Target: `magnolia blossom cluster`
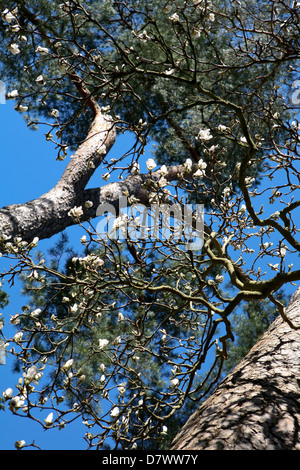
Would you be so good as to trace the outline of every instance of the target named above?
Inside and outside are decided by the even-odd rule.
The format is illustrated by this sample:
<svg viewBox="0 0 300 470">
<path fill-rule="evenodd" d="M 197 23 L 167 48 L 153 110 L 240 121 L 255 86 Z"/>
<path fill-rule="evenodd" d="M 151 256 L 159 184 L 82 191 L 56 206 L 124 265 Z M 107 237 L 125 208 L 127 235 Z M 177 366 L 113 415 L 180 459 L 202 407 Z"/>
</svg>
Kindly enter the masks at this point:
<svg viewBox="0 0 300 470">
<path fill-rule="evenodd" d="M 211 2 L 209 2 L 202 0 L 193 0 L 193 3 L 197 9 L 204 13 L 208 13 L 207 17 L 211 22 L 215 21 L 215 17 L 214 13 L 210 12 L 208 8 L 211 8 Z M 165 14 L 169 14 L 172 12 L 173 6 L 171 2 L 167 2 L 162 8 L 162 9 Z M 177 23 L 181 21 L 181 19 L 177 12 L 175 12 L 169 16 L 169 20 L 174 23 Z"/>
<path fill-rule="evenodd" d="M 38 237 L 34 237 L 34 238 L 31 243 L 24 240 L 20 237 L 16 237 L 11 241 L 11 237 L 7 237 L 6 235 L 2 235 L 0 238 L 1 243 L 2 242 L 3 246 L 2 250 L 4 254 L 20 255 L 23 253 L 27 253 L 38 245 L 39 239 Z M 0 258 L 2 255 L 2 253 L 0 253 Z"/>
<path fill-rule="evenodd" d="M 9 402 L 8 403 L 9 408 L 13 413 L 17 413 L 21 409 L 25 414 L 28 409 L 27 400 L 29 404 L 29 396 L 35 389 L 34 385 L 38 385 L 39 381 L 43 375 L 42 369 L 39 370 L 36 365 L 32 365 L 23 373 L 23 377 L 20 378 L 16 387 L 19 391 L 18 395 L 14 395 L 14 390 L 10 387 L 3 391 L 2 393 L 4 400 Z"/>
<path fill-rule="evenodd" d="M 12 10 L 6 9 L 2 12 L 1 16 L 4 22 L 8 23 L 9 27 L 7 32 L 14 35 L 14 41 L 15 39 L 15 33 L 19 32 L 21 28 L 18 21 L 18 6 Z M 15 56 L 20 54 L 22 49 L 21 43 L 27 43 L 27 37 L 21 33 L 18 37 L 18 42 L 12 42 L 8 44 L 7 48 L 10 54 Z M 51 51 L 47 47 L 39 45 L 35 50 L 35 53 L 41 56 L 49 55 Z M 15 110 L 21 113 L 28 111 L 28 105 L 20 101 L 15 107 Z M 36 85 L 40 86 L 44 86 L 46 83 L 45 77 L 41 74 L 35 77 L 35 81 Z M 19 95 L 19 91 L 15 89 L 10 92 L 8 92 L 7 97 L 9 99 L 16 99 Z"/>
<path fill-rule="evenodd" d="M 9 32 L 16 33 L 20 31 L 20 26 L 18 20 L 18 6 L 12 10 L 6 9 L 2 12 L 1 16 L 4 22 L 9 23 Z M 17 43 L 11 43 L 8 45 L 8 49 L 11 54 L 16 55 L 20 54 L 21 50 L 20 49 L 20 45 Z M 43 55 L 48 55 L 50 52 L 48 48 L 42 46 L 38 46 L 35 51 L 37 53 Z M 19 39 L 22 43 L 27 41 L 27 37 L 23 35 L 19 35 Z"/>
<path fill-rule="evenodd" d="M 72 260 L 73 263 L 79 262 L 80 264 L 85 266 L 89 266 L 96 269 L 102 267 L 104 264 L 104 260 L 100 257 L 96 255 L 92 254 L 91 254 L 84 257 L 73 257 Z"/>
<path fill-rule="evenodd" d="M 9 31 L 12 33 L 17 33 L 20 29 L 20 25 L 19 27 L 17 16 L 18 12 L 18 8 L 16 8 L 12 10 L 6 9 L 2 12 L 1 16 L 4 22 L 8 23 L 9 27 Z M 20 46 L 16 43 L 11 43 L 7 46 L 9 52 L 14 55 L 17 55 L 21 53 Z M 24 41 L 24 39 L 27 40 L 26 36 L 21 36 L 20 39 Z"/>
</svg>

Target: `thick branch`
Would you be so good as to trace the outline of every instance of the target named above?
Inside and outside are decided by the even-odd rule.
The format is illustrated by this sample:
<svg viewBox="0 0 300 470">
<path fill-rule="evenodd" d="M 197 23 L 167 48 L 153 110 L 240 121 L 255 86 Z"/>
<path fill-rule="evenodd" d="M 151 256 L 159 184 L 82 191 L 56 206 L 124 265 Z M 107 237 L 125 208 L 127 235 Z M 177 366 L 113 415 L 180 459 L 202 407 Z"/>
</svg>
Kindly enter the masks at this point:
<svg viewBox="0 0 300 470">
<path fill-rule="evenodd" d="M 78 200 L 82 199 L 82 193 L 95 170 L 103 160 L 115 141 L 116 135 L 114 125 L 110 117 L 97 112 L 87 137 L 72 157 L 62 176 L 55 186 L 48 192 L 36 199 L 23 204 L 17 204 L 4 207 L 0 212 L 0 231 L 1 235 L 13 238 L 19 235 L 23 240 L 30 241 L 35 237 L 42 239 L 51 237 L 73 223 L 71 218 L 67 215 L 70 209 L 79 204 Z"/>
<path fill-rule="evenodd" d="M 149 204 L 149 195 L 144 185 L 150 178 L 150 174 L 129 176 L 122 182 L 108 184 L 101 188 L 84 189 L 95 169 L 101 162 L 115 141 L 115 132 L 112 121 L 106 116 L 98 114 L 86 139 L 73 156 L 61 178 L 53 189 L 36 199 L 23 204 L 10 205 L 0 210 L 0 233 L 12 239 L 19 235 L 23 240 L 30 241 L 35 237 L 42 239 L 49 238 L 74 224 L 74 219 L 67 214 L 72 208 L 82 206 L 88 201 L 93 202 L 93 206 L 85 211 L 84 218 L 94 218 L 97 214 L 97 209 L 100 204 L 110 204 L 118 210 L 119 198 L 126 194 L 136 197 L 144 206 Z M 175 180 L 185 172 L 185 176 L 189 177 L 198 166 L 193 167 L 192 172 L 186 173 L 182 165 L 170 167 L 165 178 L 169 181 Z M 157 171 L 152 174 L 151 178 L 156 179 L 161 174 Z"/>
</svg>

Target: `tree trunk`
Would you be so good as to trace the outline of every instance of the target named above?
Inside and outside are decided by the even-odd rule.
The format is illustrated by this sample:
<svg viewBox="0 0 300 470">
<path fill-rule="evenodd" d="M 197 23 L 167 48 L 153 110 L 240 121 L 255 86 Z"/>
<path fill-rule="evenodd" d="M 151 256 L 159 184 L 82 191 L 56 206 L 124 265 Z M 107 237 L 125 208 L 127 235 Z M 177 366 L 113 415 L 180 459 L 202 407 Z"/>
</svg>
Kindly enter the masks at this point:
<svg viewBox="0 0 300 470">
<path fill-rule="evenodd" d="M 300 450 L 300 331 L 293 329 L 279 316 L 240 363 L 224 380 L 210 397 L 198 408 L 175 438 L 171 448 L 178 450 Z M 300 287 L 292 297 L 286 312 L 290 320 L 299 328 L 300 322 Z"/>
</svg>

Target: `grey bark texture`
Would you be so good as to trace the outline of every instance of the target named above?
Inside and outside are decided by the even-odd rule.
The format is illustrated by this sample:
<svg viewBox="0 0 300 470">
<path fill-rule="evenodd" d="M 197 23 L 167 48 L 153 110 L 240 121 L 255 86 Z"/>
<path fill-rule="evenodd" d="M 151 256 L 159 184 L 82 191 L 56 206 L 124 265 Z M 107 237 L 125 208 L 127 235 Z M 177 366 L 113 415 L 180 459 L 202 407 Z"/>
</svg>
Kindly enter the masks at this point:
<svg viewBox="0 0 300 470">
<path fill-rule="evenodd" d="M 300 450 L 300 330 L 292 328 L 279 316 L 246 356 L 224 380 L 210 397 L 200 405 L 196 412 L 192 415 L 173 441 L 171 449 L 182 450 Z M 295 326 L 300 326 L 300 287 L 292 297 L 285 313 Z"/>
</svg>

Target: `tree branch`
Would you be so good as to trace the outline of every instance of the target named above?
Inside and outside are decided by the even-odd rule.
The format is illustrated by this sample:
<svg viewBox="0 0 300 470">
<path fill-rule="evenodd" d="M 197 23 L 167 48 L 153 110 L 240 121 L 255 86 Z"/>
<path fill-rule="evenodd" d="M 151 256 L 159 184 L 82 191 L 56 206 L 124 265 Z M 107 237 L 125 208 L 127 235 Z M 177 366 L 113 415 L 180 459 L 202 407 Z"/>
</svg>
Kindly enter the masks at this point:
<svg viewBox="0 0 300 470">
<path fill-rule="evenodd" d="M 80 145 L 78 149 L 73 155 L 62 176 L 55 186 L 48 192 L 36 199 L 23 204 L 17 204 L 4 207 L 0 212 L 0 232 L 2 236 L 13 238 L 17 236 L 21 237 L 24 241 L 31 241 L 35 236 L 41 239 L 48 238 L 62 230 L 73 223 L 72 219 L 68 215 L 69 210 L 78 204 L 78 199 L 82 200 L 82 193 L 85 187 L 95 170 L 103 160 L 116 140 L 116 133 L 113 121 L 109 116 L 102 114 L 98 109 L 86 140 Z"/>
<path fill-rule="evenodd" d="M 12 239 L 18 236 L 24 240 L 30 242 L 36 237 L 40 239 L 48 238 L 77 223 L 68 213 L 72 208 L 82 206 L 88 201 L 92 202 L 93 206 L 86 209 L 83 216 L 85 220 L 96 217 L 99 204 L 111 204 L 118 211 L 119 205 L 119 198 L 125 195 L 134 196 L 141 204 L 149 205 L 149 195 L 145 185 L 146 181 L 160 179 L 160 170 L 149 174 L 129 175 L 125 180 L 115 183 L 110 183 L 100 188 L 84 189 L 94 171 L 94 167 L 90 168 L 92 163 L 96 168 L 101 162 L 115 141 L 115 130 L 109 117 L 97 114 L 87 138 L 71 158 L 70 162 L 55 187 L 40 197 L 26 203 L 7 206 L 0 210 L 0 233 L 5 237 Z M 183 165 L 169 167 L 165 177 L 169 182 L 176 180 L 183 175 L 188 179 L 196 170 L 198 165 L 194 165 L 188 173 Z"/>
</svg>

